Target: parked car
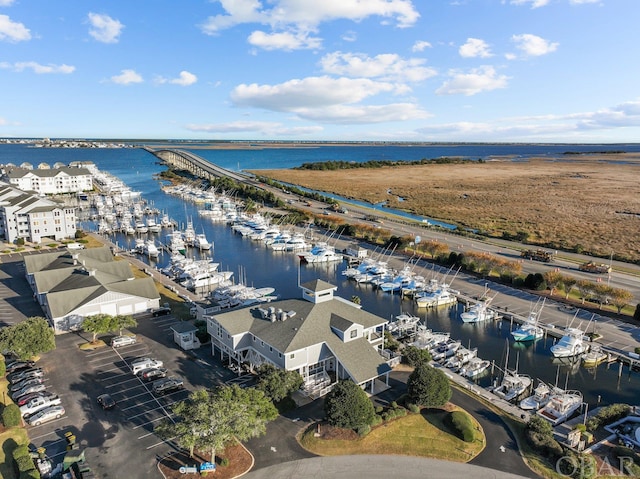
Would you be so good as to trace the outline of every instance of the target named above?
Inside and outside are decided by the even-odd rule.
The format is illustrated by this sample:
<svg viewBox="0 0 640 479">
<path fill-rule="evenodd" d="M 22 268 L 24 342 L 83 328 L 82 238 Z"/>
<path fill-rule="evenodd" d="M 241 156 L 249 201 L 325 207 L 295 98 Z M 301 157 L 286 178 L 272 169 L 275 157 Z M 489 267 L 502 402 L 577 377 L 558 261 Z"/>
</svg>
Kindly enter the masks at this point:
<svg viewBox="0 0 640 479">
<path fill-rule="evenodd" d="M 161 316 L 163 315 L 167 315 L 171 313 L 171 309 L 168 307 L 158 307 L 160 308 L 153 309 L 152 312 L 152 316 L 155 317 Z"/>
<path fill-rule="evenodd" d="M 134 344 L 138 341 L 135 335 L 121 335 L 123 336 L 118 336 L 114 337 L 111 341 L 111 346 L 114 348 Z"/>
<path fill-rule="evenodd" d="M 156 368 L 162 367 L 163 363 L 162 361 L 150 358 L 139 358 L 141 359 L 134 360 L 131 364 L 131 368 L 134 375 L 138 374 L 145 369 Z"/>
<path fill-rule="evenodd" d="M 19 370 L 32 368 L 35 367 L 35 362 L 30 360 L 22 361 L 24 360 L 19 360 L 6 365 L 6 373 L 9 374 Z"/>
<path fill-rule="evenodd" d="M 142 370 L 138 375 L 145 381 L 152 381 L 166 377 L 168 372 L 167 368 L 158 367 L 160 368 L 151 368 Z"/>
<path fill-rule="evenodd" d="M 9 394 L 15 403 L 23 396 L 28 394 L 46 391 L 46 386 L 43 384 L 34 384 L 36 385 L 25 386 L 24 388 Z"/>
<path fill-rule="evenodd" d="M 44 371 L 40 368 L 31 368 L 19 370 L 7 376 L 7 380 L 12 384 L 26 379 L 31 378 L 43 377 Z"/>
<path fill-rule="evenodd" d="M 30 378 L 15 383 L 10 386 L 9 391 L 12 393 L 20 390 L 32 385 L 36 385 L 44 383 L 42 378 Z"/>
<path fill-rule="evenodd" d="M 46 396 L 50 394 L 45 391 L 41 391 L 37 392 L 29 393 L 19 397 L 13 398 L 14 403 L 18 405 L 20 407 L 26 404 L 31 400 L 34 398 Z"/>
<path fill-rule="evenodd" d="M 154 382 L 152 386 L 153 392 L 158 395 L 163 395 L 174 391 L 179 390 L 184 388 L 184 382 L 180 379 L 173 377 L 168 378 L 160 379 Z"/>
<path fill-rule="evenodd" d="M 59 405 L 48 407 L 26 417 L 25 420 L 29 425 L 37 426 L 46 422 L 62 417 L 65 413 L 64 406 Z"/>
<path fill-rule="evenodd" d="M 99 396 L 98 395 L 97 400 L 98 404 L 102 407 L 103 410 L 108 410 L 112 409 L 116 406 L 116 402 L 112 397 L 111 395 L 107 394 L 103 394 Z"/>
<path fill-rule="evenodd" d="M 20 411 L 23 417 L 26 417 L 48 407 L 57 405 L 61 405 L 61 399 L 57 395 L 51 394 L 49 395 L 36 396 L 20 407 Z"/>
</svg>

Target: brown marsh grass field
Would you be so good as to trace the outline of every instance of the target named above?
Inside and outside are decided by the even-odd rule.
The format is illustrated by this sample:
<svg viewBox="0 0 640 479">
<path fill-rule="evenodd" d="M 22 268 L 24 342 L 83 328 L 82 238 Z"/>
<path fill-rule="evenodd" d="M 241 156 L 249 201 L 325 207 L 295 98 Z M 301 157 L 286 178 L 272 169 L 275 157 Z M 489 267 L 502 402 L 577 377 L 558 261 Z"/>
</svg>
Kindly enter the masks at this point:
<svg viewBox="0 0 640 479">
<path fill-rule="evenodd" d="M 482 163 L 443 164 L 321 171 L 303 170 L 255 170 L 256 174 L 302 186 L 372 203 L 386 201 L 388 206 L 484 232 L 491 236 L 501 237 L 504 232 L 513 235 L 524 232 L 528 237 L 527 242 L 559 249 L 577 250 L 608 258 L 613 253 L 615 257 L 640 260 L 640 154 L 619 153 L 568 156 L 560 160 L 539 158 L 516 162 L 509 158 L 493 160 Z"/>
</svg>

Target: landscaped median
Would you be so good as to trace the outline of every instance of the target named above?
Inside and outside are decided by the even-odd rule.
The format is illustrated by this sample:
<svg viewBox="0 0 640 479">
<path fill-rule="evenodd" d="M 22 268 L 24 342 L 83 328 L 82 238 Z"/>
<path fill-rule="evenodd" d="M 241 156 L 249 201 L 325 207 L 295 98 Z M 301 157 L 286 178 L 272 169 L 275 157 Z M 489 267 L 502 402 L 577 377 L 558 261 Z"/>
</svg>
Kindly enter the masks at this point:
<svg viewBox="0 0 640 479">
<path fill-rule="evenodd" d="M 442 459 L 460 462 L 467 462 L 474 458 L 484 449 L 486 442 L 481 426 L 472 416 L 449 403 L 442 408 L 424 408 L 415 413 L 409 412 L 404 416 L 385 420 L 375 427 L 366 435 L 360 436 L 353 430 L 336 428 L 325 424 L 316 424 L 303 432 L 299 439 L 300 444 L 314 454 L 323 455 L 385 454 L 408 455 Z M 460 411 L 469 418 L 475 437 L 469 442 L 465 442 L 450 422 L 450 416 L 453 411 Z"/>
</svg>

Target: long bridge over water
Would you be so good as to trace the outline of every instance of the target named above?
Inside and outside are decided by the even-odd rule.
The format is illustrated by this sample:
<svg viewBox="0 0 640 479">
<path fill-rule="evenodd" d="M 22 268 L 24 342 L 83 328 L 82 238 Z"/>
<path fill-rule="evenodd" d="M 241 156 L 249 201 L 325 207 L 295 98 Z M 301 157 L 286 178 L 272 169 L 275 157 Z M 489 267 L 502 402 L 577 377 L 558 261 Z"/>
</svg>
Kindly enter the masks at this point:
<svg viewBox="0 0 640 479">
<path fill-rule="evenodd" d="M 230 178 L 238 182 L 243 183 L 250 184 L 254 186 L 263 186 L 251 176 L 223 168 L 212 163 L 188 151 L 176 149 L 162 149 L 156 150 L 149 148 L 144 149 L 165 163 L 175 168 L 188 171 L 195 176 L 211 181 L 217 178 Z"/>
</svg>

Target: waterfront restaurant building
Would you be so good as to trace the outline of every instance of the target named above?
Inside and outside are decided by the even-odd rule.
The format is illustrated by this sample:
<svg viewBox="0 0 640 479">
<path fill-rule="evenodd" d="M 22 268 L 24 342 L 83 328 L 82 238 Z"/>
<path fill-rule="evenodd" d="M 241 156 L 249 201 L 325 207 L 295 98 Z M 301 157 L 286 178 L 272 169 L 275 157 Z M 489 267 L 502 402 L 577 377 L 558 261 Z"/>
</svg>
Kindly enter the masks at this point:
<svg viewBox="0 0 640 479">
<path fill-rule="evenodd" d="M 391 368 L 382 355 L 384 331 L 387 320 L 362 310 L 360 306 L 334 295 L 338 287 L 321 280 L 315 280 L 301 285 L 302 298 L 279 300 L 206 316 L 208 331 L 212 339 L 212 354 L 237 365 L 246 365 L 251 369 L 263 363 L 269 363 L 283 369 L 300 372 L 305 381 L 304 391 L 312 398 L 321 397 L 340 379 L 350 379 L 372 394 L 388 386 L 388 378 Z"/>
</svg>

